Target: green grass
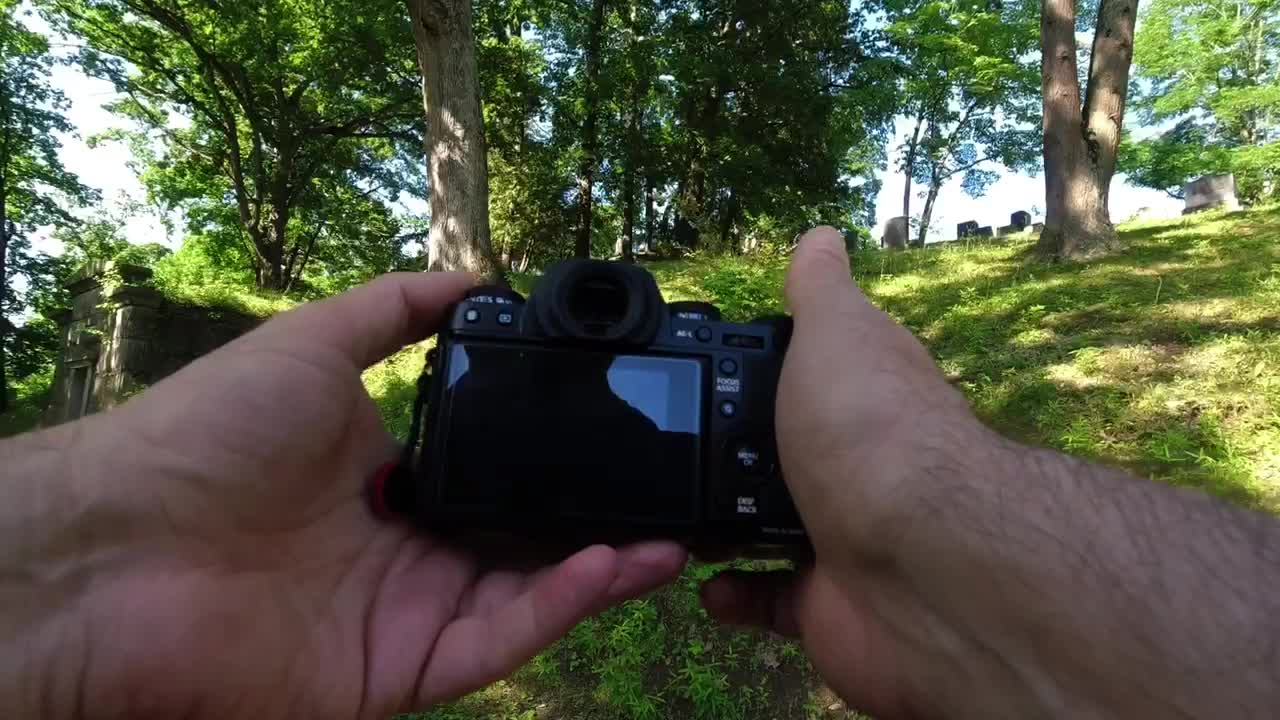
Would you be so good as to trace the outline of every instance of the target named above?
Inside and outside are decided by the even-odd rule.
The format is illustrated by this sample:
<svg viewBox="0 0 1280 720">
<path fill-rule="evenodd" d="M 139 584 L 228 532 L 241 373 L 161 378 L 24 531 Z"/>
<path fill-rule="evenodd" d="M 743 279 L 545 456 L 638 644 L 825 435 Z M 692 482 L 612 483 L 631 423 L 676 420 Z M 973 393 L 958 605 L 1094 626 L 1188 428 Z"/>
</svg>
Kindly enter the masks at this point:
<svg viewBox="0 0 1280 720">
<path fill-rule="evenodd" d="M 854 277 L 870 298 L 923 339 L 950 380 L 966 393 L 980 418 L 1014 438 L 1111 463 L 1158 480 L 1202 489 L 1246 506 L 1280 512 L 1280 206 L 1230 214 L 1213 213 L 1122 228 L 1126 251 L 1090 264 L 1040 262 L 1030 255 L 1031 239 L 960 244 L 902 252 L 859 251 L 852 256 Z M 418 720 L 498 720 L 687 718 L 701 720 L 854 718 L 814 676 L 799 647 L 780 638 L 714 627 L 697 604 L 697 585 L 721 567 L 695 564 L 675 586 L 586 622 L 511 678 Z M 727 319 L 744 320 L 781 310 L 786 256 L 754 256 L 747 258 L 702 257 L 650 264 L 668 300 L 707 299 L 719 304 Z M 411 347 L 364 373 L 365 383 L 392 433 L 405 435 L 425 345 Z M 175 299 L 267 315 L 290 302 L 247 292 L 232 283 L 205 282 L 180 290 L 185 275 L 174 271 L 171 278 L 158 272 L 158 284 Z M 16 410 L 0 418 L 0 435 L 35 422 L 50 380 L 42 375 L 11 389 Z M 537 278 L 527 274 L 513 280 L 526 293 Z"/>
<path fill-rule="evenodd" d="M 1089 264 L 1040 262 L 1030 255 L 1031 239 L 963 244 L 896 253 L 868 250 L 853 254 L 854 277 L 871 300 L 916 332 L 985 422 L 1014 438 L 1111 463 L 1157 480 L 1195 487 L 1250 507 L 1280 512 L 1280 206 L 1230 214 L 1213 213 L 1124 227 L 1125 252 Z M 558 718 L 752 720 L 859 716 L 851 711 L 829 709 L 837 700 L 817 680 L 797 647 L 778 638 L 715 628 L 697 606 L 697 583 L 717 571 L 718 566 L 692 566 L 676 586 L 587 622 L 509 681 L 424 717 L 430 720 Z M 720 305 L 727 319 L 743 320 L 781 310 L 786 257 L 703 258 L 650 264 L 668 300 L 708 299 Z M 405 374 L 417 376 L 415 362 L 397 361 Z M 527 291 L 535 278 L 520 277 L 515 285 Z"/>
<path fill-rule="evenodd" d="M 254 317 L 266 317 L 289 309 L 299 303 L 298 298 L 245 286 L 237 282 L 215 279 L 192 283 L 166 275 L 163 268 L 159 268 L 152 284 L 169 300 L 180 305 L 227 310 Z"/>
</svg>

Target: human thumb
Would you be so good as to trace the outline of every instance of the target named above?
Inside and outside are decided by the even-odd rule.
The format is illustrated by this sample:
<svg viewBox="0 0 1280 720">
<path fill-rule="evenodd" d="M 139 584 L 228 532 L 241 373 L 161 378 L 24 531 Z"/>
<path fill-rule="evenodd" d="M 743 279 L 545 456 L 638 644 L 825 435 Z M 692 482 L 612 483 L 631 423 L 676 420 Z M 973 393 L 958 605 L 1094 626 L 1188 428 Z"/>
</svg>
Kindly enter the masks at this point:
<svg viewBox="0 0 1280 720">
<path fill-rule="evenodd" d="M 842 234 L 834 228 L 823 226 L 814 229 L 803 235 L 794 253 L 786 281 L 785 291 L 788 308 L 794 320 L 793 349 L 799 349 L 806 354 L 815 353 L 822 362 L 845 361 L 867 349 L 861 344 L 876 339 L 892 321 L 868 302 L 851 278 L 850 259 Z"/>
<path fill-rule="evenodd" d="M 831 227 L 823 226 L 811 230 L 802 236 L 795 252 L 787 275 L 785 291 L 788 305 L 796 323 L 797 331 L 807 332 L 817 328 L 829 327 L 836 316 L 854 313 L 871 308 L 851 279 L 849 255 L 841 232 Z"/>
</svg>

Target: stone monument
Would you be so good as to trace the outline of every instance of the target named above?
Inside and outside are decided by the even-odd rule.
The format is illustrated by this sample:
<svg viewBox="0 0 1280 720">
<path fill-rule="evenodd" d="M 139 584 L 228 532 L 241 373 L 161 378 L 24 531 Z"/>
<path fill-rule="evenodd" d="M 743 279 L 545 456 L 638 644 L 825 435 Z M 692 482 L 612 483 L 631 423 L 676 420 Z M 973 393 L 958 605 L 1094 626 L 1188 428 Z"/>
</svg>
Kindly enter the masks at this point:
<svg viewBox="0 0 1280 720">
<path fill-rule="evenodd" d="M 882 247 L 897 250 L 905 249 L 908 243 L 909 229 L 909 221 L 907 217 L 903 216 L 898 216 L 890 218 L 885 227 L 884 234 L 882 241 Z"/>
<path fill-rule="evenodd" d="M 76 273 L 67 285 L 72 298 L 72 308 L 59 319 L 63 339 L 56 362 L 49 404 L 42 418 L 42 426 L 53 425 L 116 406 L 132 395 L 256 326 L 261 320 L 231 311 L 181 305 L 170 301 L 145 283 L 152 273 L 146 268 L 93 263 Z M 117 282 L 107 282 L 109 275 Z"/>
<path fill-rule="evenodd" d="M 1241 210 L 1236 194 L 1236 186 L 1233 174 L 1204 176 L 1188 183 L 1183 186 L 1185 207 L 1182 214 L 1188 214 L 1204 210 L 1221 208 L 1230 211 Z"/>
<path fill-rule="evenodd" d="M 1025 211 L 1016 211 L 1010 215 L 1010 225 L 1018 231 L 1023 230 L 1031 225 L 1031 214 Z"/>
<path fill-rule="evenodd" d="M 957 239 L 961 239 L 975 235 L 980 225 L 975 221 L 970 221 L 962 222 L 957 225 Z"/>
<path fill-rule="evenodd" d="M 978 228 L 975 234 L 976 237 L 993 238 L 993 230 L 991 226 L 983 226 Z"/>
</svg>

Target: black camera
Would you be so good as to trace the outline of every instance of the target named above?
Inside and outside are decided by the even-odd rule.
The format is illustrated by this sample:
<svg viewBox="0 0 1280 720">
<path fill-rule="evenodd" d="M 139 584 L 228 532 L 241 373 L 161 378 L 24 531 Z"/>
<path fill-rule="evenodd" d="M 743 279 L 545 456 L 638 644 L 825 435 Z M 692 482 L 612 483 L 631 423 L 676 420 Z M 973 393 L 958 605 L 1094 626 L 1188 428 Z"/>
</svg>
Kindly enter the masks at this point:
<svg viewBox="0 0 1280 720">
<path fill-rule="evenodd" d="M 791 327 L 790 319 L 779 315 L 744 324 L 722 322 L 717 307 L 697 302 L 665 303 L 652 274 L 636 266 L 602 261 L 580 260 L 559 263 L 547 271 L 528 300 L 508 288 L 477 287 L 451 310 L 428 364 L 414 427 L 425 417 L 425 431 L 409 440 L 411 448 L 421 439 L 422 454 L 405 480 L 398 504 L 434 531 L 501 531 L 541 539 L 588 543 L 666 537 L 698 546 L 748 550 L 776 546 L 807 546 L 808 541 L 781 475 L 774 435 L 775 394 Z"/>
</svg>

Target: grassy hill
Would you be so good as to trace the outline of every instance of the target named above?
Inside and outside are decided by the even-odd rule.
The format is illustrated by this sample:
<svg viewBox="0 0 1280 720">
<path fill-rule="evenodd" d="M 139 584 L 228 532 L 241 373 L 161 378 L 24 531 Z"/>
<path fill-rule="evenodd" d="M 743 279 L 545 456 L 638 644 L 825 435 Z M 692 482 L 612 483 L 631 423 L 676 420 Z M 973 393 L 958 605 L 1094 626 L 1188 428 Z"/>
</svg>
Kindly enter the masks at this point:
<svg viewBox="0 0 1280 720">
<path fill-rule="evenodd" d="M 1280 512 L 1280 206 L 1240 213 L 1212 214 L 1122 228 L 1127 251 L 1091 264 L 1047 264 L 1030 258 L 1030 239 L 950 245 L 897 253 L 862 251 L 853 256 L 855 278 L 871 299 L 921 336 L 953 383 L 963 389 L 985 422 L 1020 440 L 1098 459 L 1160 481 L 1197 487 L 1250 507 Z M 799 647 L 780 638 L 714 628 L 697 606 L 696 585 L 719 567 L 692 566 L 675 587 L 586 623 L 511 679 L 419 720 L 649 720 L 655 718 L 747 720 L 854 717 L 815 678 Z M 734 320 L 781 310 L 785 256 L 701 258 L 651 264 L 668 300 L 708 298 Z M 364 380 L 392 431 L 403 437 L 422 360 L 422 348 L 410 348 L 367 372 Z M 0 436 L 34 424 L 47 376 L 15 388 L 20 410 L 0 419 Z M 240 290 L 195 286 L 193 301 L 224 302 Z M 519 277 L 516 284 L 526 291 L 535 278 Z M 284 305 L 267 298 L 262 313 Z"/>
<path fill-rule="evenodd" d="M 963 389 L 982 419 L 1012 437 L 1122 466 L 1160 481 L 1202 488 L 1237 503 L 1272 511 L 1280 510 L 1280 207 L 1123 227 L 1126 252 L 1088 265 L 1042 263 L 1029 257 L 1030 240 L 951 245 L 901 253 L 859 252 L 853 257 L 855 277 L 871 299 L 921 336 L 953 383 Z M 713 566 L 694 566 L 676 587 L 591 620 L 512 679 L 424 717 L 428 720 L 662 718 L 733 720 L 852 717 L 814 677 L 798 647 L 779 638 L 713 628 L 696 605 L 697 582 L 718 570 Z M 786 258 L 698 258 L 651 265 L 668 299 L 710 298 L 737 320 L 780 309 Z M 398 357 L 368 376 L 391 419 L 400 419 L 421 359 L 416 351 Z"/>
</svg>

